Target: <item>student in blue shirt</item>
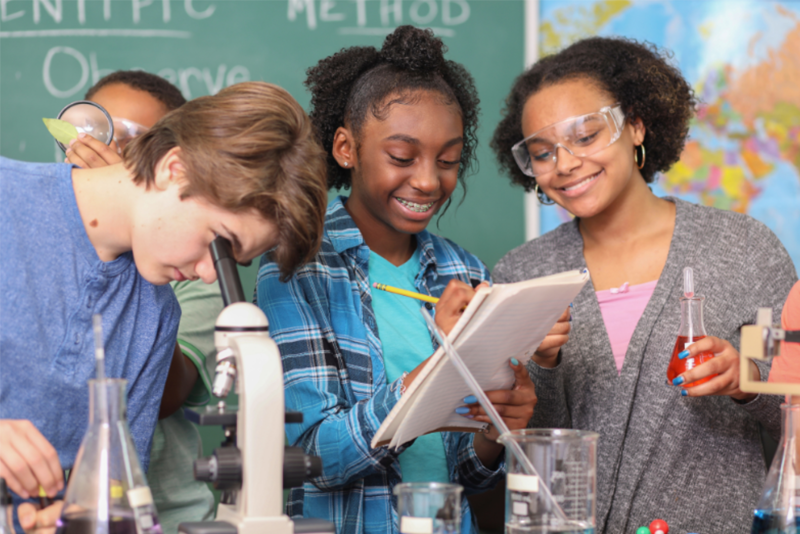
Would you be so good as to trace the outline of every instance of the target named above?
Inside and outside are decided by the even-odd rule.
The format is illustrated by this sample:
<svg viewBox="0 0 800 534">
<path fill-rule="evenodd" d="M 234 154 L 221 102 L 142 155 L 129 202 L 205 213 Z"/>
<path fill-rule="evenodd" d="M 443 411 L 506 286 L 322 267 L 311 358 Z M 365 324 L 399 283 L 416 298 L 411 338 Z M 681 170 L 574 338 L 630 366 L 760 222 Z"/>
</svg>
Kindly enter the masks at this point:
<svg viewBox="0 0 800 534">
<path fill-rule="evenodd" d="M 435 308 L 436 322 L 449 332 L 474 292 L 472 287 L 489 281 L 489 273 L 479 259 L 450 241 L 425 230 L 473 163 L 479 103 L 472 78 L 461 65 L 444 59 L 444 44 L 429 31 L 404 25 L 388 36 L 381 50 L 360 46 L 340 51 L 309 70 L 306 83 L 312 93 L 312 119 L 328 154 L 328 188 L 353 188 L 349 198 L 339 197 L 328 206 L 321 251 L 287 283 L 280 283 L 277 265 L 263 259 L 257 283 L 257 301 L 269 318 L 271 335 L 279 345 L 283 361 L 287 409 L 304 412 L 304 423 L 286 426 L 289 441 L 322 458 L 323 474 L 291 493 L 289 515 L 333 520 L 339 533 L 398 533 L 398 518 L 392 488 L 402 481 L 432 481 L 461 483 L 466 495 L 491 489 L 503 474 L 502 447 L 494 441 L 498 435 L 445 432 L 423 436 L 395 451 L 386 447 L 370 448 L 371 438 L 435 348 L 415 300 L 370 289 L 375 281 L 442 298 Z M 522 364 L 510 362 L 517 380 L 513 389 L 487 393 L 511 429 L 525 428 L 533 412 L 536 396 Z M 470 396 L 456 412 L 479 421 L 490 422 Z M 463 533 L 477 532 L 465 497 L 462 501 Z M 541 350 L 557 350 L 567 337 L 552 336 Z"/>
<path fill-rule="evenodd" d="M 179 524 L 186 521 L 213 520 L 215 499 L 207 484 L 194 479 L 193 460 L 202 454 L 202 441 L 196 426 L 185 418 L 183 407 L 202 406 L 210 401 L 215 362 L 214 330 L 217 317 L 224 307 L 218 283 L 206 284 L 201 279 L 170 282 L 181 309 L 181 318 L 178 330 L 178 345 L 175 350 L 164 389 L 157 423 L 153 437 L 147 478 L 163 534 L 177 534 Z M 176 87 L 160 76 L 140 70 L 114 72 L 100 79 L 85 95 L 85 99 L 100 104 L 109 114 L 115 123 L 114 140 L 109 146 L 89 136 L 70 145 L 66 160 L 83 168 L 98 168 L 121 162 L 117 148 L 126 146 L 132 139 L 148 130 L 167 113 L 185 104 L 186 100 Z"/>
<path fill-rule="evenodd" d="M 316 251 L 320 239 L 325 200 L 325 157 L 304 111 L 284 89 L 257 81 L 230 87 L 213 96 L 196 99 L 164 117 L 125 148 L 122 163 L 96 169 L 82 169 L 64 164 L 31 164 L 0 158 L 0 193 L 5 207 L 0 212 L 0 296 L 0 473 L 14 493 L 15 502 L 37 495 L 40 485 L 51 498 L 64 487 L 62 469 L 71 468 L 88 421 L 87 379 L 95 377 L 91 315 L 102 313 L 107 376 L 128 379 L 128 420 L 139 457 L 147 470 L 150 446 L 169 365 L 173 355 L 180 312 L 168 282 L 196 279 L 212 284 L 217 277 L 207 245 L 219 234 L 231 241 L 238 261 L 248 261 L 269 249 L 285 277 Z M 61 506 L 61 501 L 37 513 L 29 503 L 19 509 L 17 529 L 53 527 Z"/>
</svg>

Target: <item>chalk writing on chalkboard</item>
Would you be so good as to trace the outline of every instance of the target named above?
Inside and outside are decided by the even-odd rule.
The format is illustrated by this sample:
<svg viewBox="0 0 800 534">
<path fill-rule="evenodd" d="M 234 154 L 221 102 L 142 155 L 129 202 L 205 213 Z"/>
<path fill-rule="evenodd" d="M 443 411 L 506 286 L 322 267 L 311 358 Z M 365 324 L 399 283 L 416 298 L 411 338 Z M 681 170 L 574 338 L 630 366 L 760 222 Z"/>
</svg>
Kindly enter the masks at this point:
<svg viewBox="0 0 800 534">
<path fill-rule="evenodd" d="M 397 26 L 409 23 L 420 26 L 429 27 L 439 36 L 448 37 L 455 36 L 455 27 L 469 20 L 471 9 L 467 0 L 382 0 L 378 2 L 369 2 L 365 0 L 345 1 L 325 0 L 288 0 L 288 21 L 294 21 L 304 16 L 308 30 L 315 30 L 320 24 L 331 23 L 339 23 L 338 33 L 344 35 L 387 35 Z"/>
<path fill-rule="evenodd" d="M 181 9 L 189 19 L 199 20 L 211 18 L 217 10 L 216 4 L 207 0 L 113 0 L 92 1 L 82 0 L 66 4 L 60 0 L 16 0 L 13 4 L 5 0 L 0 0 L 0 21 L 31 22 L 35 25 L 56 23 L 57 28 L 0 31 L 0 38 L 16 40 L 80 37 L 109 38 L 117 37 L 174 40 L 189 40 L 194 37 L 192 31 L 149 28 L 117 28 L 63 27 L 86 24 L 87 12 L 98 21 L 101 11 L 103 20 L 113 24 L 115 19 L 132 20 L 135 27 L 139 25 L 144 11 L 153 19 L 155 14 L 165 24 L 173 20 L 174 10 Z M 45 55 L 42 66 L 42 83 L 50 95 L 57 98 L 70 98 L 78 96 L 102 77 L 118 69 L 139 69 L 140 65 L 116 65 L 112 68 L 104 68 L 99 64 L 97 51 L 67 46 L 51 46 Z M 155 72 L 180 88 L 187 100 L 193 98 L 192 87 L 198 84 L 209 94 L 215 94 L 224 87 L 250 79 L 250 70 L 242 65 L 219 64 L 211 67 L 179 66 L 162 68 Z M 58 73 L 70 73 L 70 82 L 59 79 Z"/>
<path fill-rule="evenodd" d="M 95 84 L 101 78 L 117 69 L 101 68 L 98 64 L 97 54 L 94 50 L 86 54 L 74 48 L 66 46 L 57 46 L 49 49 L 45 56 L 42 70 L 43 84 L 51 95 L 58 98 L 69 98 Z M 209 94 L 215 94 L 224 87 L 250 80 L 250 73 L 247 67 L 240 65 L 230 67 L 221 63 L 216 69 L 191 67 L 176 68 L 168 67 L 160 69 L 156 74 L 166 79 L 178 87 L 187 99 L 191 99 L 193 95 L 191 90 L 192 80 L 203 85 Z M 65 87 L 54 80 L 53 71 L 65 64 L 80 74 L 78 82 L 70 87 Z M 140 69 L 135 65 L 118 67 L 127 70 Z"/>
<path fill-rule="evenodd" d="M 155 0 L 107 0 L 97 1 L 77 0 L 77 8 L 74 13 L 67 13 L 70 20 L 65 19 L 64 4 L 61 0 L 17 0 L 10 6 L 10 0 L 0 1 L 0 22 L 5 22 L 17 19 L 24 19 L 30 17 L 35 24 L 39 24 L 42 20 L 42 15 L 46 14 L 56 23 L 61 23 L 63 19 L 69 23 L 76 22 L 82 25 L 86 23 L 87 6 L 90 10 L 102 10 L 104 21 L 112 20 L 112 15 L 131 10 L 134 24 L 138 24 L 141 20 L 142 11 L 153 4 Z M 161 0 L 155 4 L 160 5 L 163 23 L 171 22 L 174 4 L 180 5 L 188 17 L 199 20 L 212 16 L 216 9 L 216 5 L 203 1 L 204 7 L 197 7 L 194 0 Z M 16 32 L 0 32 L 0 36 L 9 36 L 4 34 L 8 34 Z M 83 33 L 84 37 L 92 33 Z M 75 36 L 75 33 L 65 34 Z M 55 36 L 51 33 L 47 36 Z"/>
</svg>

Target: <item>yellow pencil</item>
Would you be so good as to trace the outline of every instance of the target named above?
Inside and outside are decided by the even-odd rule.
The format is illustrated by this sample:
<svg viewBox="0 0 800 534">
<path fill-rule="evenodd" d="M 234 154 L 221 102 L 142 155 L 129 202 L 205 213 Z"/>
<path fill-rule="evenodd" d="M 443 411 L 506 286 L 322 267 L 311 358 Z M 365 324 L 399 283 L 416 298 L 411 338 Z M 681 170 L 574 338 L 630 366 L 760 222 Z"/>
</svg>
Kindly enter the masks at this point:
<svg viewBox="0 0 800 534">
<path fill-rule="evenodd" d="M 427 295 L 385 285 L 386 284 L 372 283 L 373 287 L 380 290 L 404 296 L 413 298 L 427 302 L 436 303 L 440 300 L 438 298 Z"/>
</svg>

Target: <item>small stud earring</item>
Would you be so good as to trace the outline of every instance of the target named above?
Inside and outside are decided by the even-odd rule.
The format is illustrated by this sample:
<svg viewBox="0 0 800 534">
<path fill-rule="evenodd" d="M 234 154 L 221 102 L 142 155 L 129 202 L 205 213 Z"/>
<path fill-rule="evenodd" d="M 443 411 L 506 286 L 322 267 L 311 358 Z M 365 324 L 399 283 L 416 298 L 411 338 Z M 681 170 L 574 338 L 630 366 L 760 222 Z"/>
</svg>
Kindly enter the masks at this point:
<svg viewBox="0 0 800 534">
<path fill-rule="evenodd" d="M 349 163 L 347 162 L 345 162 L 343 163 L 344 167 L 348 167 L 349 165 Z"/>
</svg>

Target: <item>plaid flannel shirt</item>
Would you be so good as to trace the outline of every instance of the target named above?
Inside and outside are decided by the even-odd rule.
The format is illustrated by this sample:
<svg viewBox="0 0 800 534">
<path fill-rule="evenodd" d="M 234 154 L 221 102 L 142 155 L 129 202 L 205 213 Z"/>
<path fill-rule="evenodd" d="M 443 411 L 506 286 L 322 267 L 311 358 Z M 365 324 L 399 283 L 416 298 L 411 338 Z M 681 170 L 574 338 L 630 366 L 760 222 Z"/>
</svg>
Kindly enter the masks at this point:
<svg viewBox="0 0 800 534">
<path fill-rule="evenodd" d="M 334 521 L 337 533 L 398 533 L 397 499 L 392 494 L 393 487 L 402 481 L 397 452 L 386 447 L 370 448 L 371 439 L 400 397 L 400 380 L 387 384 L 379 336 L 372 306 L 368 274 L 369 249 L 356 225 L 343 206 L 347 198 L 339 197 L 328 206 L 321 249 L 312 261 L 298 270 L 288 283 L 280 283 L 277 265 L 262 258 L 257 281 L 257 302 L 268 318 L 272 337 L 279 346 L 283 362 L 286 409 L 303 412 L 304 423 L 286 425 L 289 442 L 322 459 L 323 474 L 292 492 L 287 507 L 291 517 L 314 517 Z M 474 285 L 491 277 L 480 260 L 448 240 L 424 231 L 416 235 L 422 263 L 414 284 L 420 292 L 439 297 L 453 277 Z M 494 470 L 483 466 L 473 447 L 473 433 L 442 433 L 451 481 L 466 488 L 462 504 L 462 533 L 477 532 L 465 496 L 491 489 L 505 472 L 502 454 Z"/>
</svg>

